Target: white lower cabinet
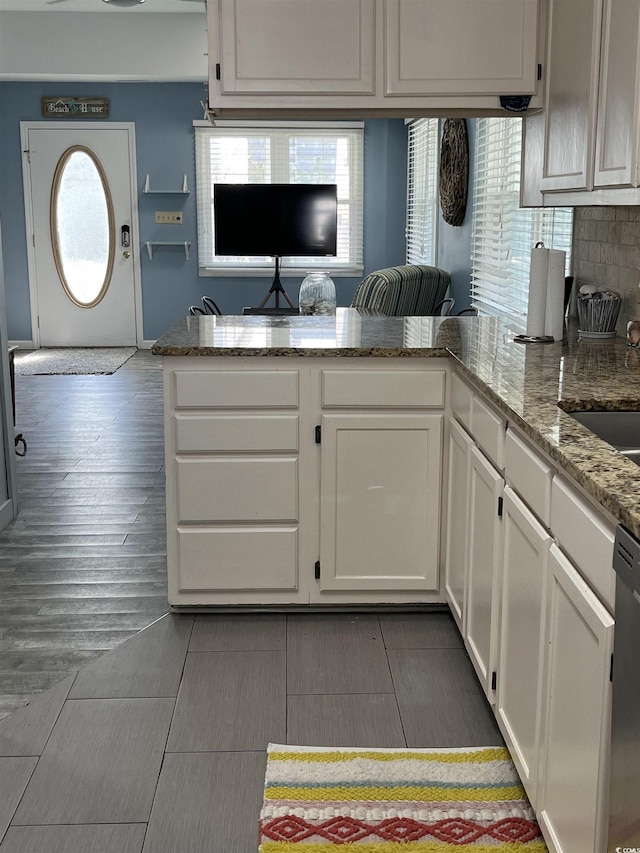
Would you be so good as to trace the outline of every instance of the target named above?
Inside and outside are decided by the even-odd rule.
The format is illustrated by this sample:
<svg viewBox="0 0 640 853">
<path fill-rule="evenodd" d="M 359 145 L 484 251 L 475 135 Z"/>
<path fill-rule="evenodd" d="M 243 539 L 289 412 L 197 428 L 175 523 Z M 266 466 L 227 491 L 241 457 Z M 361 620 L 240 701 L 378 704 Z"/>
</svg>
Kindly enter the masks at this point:
<svg viewBox="0 0 640 853">
<path fill-rule="evenodd" d="M 552 538 L 508 485 L 504 493 L 503 521 L 504 525 L 504 547 L 500 607 L 499 653 L 496 704 L 497 721 L 533 807 L 537 804 L 538 761 L 540 737 L 540 691 L 542 666 L 545 584 L 548 556 Z"/>
<path fill-rule="evenodd" d="M 558 853 L 598 853 L 606 849 L 608 776 L 611 688 L 610 674 L 614 623 L 613 619 L 569 561 L 556 546 L 551 546 L 548 569 L 544 670 L 542 694 L 541 748 L 537 802 L 540 824 Z"/>
<path fill-rule="evenodd" d="M 440 475 L 442 414 L 365 414 L 322 416 L 322 440 L 320 486 L 320 590 L 374 591 L 438 590 L 439 580 L 439 556 L 438 539 L 441 479 Z"/>
<path fill-rule="evenodd" d="M 474 445 L 470 450 L 469 461 L 468 547 L 466 597 L 466 614 L 464 634 L 465 644 L 479 679 L 489 700 L 493 701 L 495 688 L 493 682 L 496 669 L 497 637 L 497 625 L 503 544 L 502 527 L 502 509 L 504 482 L 503 477 Z"/>
<path fill-rule="evenodd" d="M 385 603 L 440 603 L 439 558 L 442 428 L 448 370 L 441 360 L 340 358 L 177 357 L 164 359 L 168 586 L 171 606 L 226 605 L 283 605 Z"/>
<path fill-rule="evenodd" d="M 446 515 L 444 529 L 444 547 L 445 551 L 444 572 L 444 589 L 453 617 L 464 637 L 465 595 L 467 568 L 468 494 L 469 488 L 469 458 L 473 441 L 466 432 L 452 417 L 448 423 L 448 454 Z"/>
</svg>

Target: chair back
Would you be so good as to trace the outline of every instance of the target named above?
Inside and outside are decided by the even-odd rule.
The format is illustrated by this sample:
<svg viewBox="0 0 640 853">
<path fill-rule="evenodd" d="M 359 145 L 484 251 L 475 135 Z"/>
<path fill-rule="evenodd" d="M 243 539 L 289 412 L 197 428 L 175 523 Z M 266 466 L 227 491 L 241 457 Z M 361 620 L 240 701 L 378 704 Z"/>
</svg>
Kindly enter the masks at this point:
<svg viewBox="0 0 640 853">
<path fill-rule="evenodd" d="M 213 299 L 207 296 L 202 296 L 202 301 L 205 314 L 212 314 L 221 316 L 222 312 Z"/>
<path fill-rule="evenodd" d="M 457 312 L 456 316 L 478 316 L 478 309 L 474 307 L 469 307 Z"/>
<path fill-rule="evenodd" d="M 450 283 L 450 275 L 447 271 L 430 266 L 409 264 L 377 270 L 365 277 L 359 286 L 351 303 L 352 307 L 372 309 L 389 316 L 433 315 L 436 307 L 444 298 Z"/>
</svg>

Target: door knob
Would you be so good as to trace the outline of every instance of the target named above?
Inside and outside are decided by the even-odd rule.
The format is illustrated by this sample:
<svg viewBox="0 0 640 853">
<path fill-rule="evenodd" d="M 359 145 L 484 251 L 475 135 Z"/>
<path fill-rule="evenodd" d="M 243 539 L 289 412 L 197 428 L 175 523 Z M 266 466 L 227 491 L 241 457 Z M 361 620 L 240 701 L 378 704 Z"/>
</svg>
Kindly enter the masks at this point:
<svg viewBox="0 0 640 853">
<path fill-rule="evenodd" d="M 126 259 L 130 258 L 131 256 L 131 252 L 129 251 L 124 251 L 123 253 L 123 257 Z"/>
</svg>

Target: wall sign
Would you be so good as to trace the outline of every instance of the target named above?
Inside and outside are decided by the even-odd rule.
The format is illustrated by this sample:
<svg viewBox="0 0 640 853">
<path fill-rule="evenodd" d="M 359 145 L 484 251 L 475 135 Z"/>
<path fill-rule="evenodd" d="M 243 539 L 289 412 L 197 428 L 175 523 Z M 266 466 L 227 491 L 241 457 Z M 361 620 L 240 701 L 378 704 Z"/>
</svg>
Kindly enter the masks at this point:
<svg viewBox="0 0 640 853">
<path fill-rule="evenodd" d="M 42 106 L 42 115 L 46 118 L 107 118 L 109 114 L 109 99 L 100 97 L 95 98 L 85 97 L 45 97 L 41 98 Z"/>
</svg>

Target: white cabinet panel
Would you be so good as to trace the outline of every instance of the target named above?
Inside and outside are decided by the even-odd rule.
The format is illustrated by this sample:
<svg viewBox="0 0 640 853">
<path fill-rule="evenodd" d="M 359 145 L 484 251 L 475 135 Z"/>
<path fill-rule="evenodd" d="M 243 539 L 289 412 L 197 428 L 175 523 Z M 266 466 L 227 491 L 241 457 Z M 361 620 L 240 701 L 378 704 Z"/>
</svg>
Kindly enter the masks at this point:
<svg viewBox="0 0 640 853">
<path fill-rule="evenodd" d="M 604 0 L 604 10 L 601 64 L 597 120 L 594 187 L 616 186 L 638 186 L 638 180 L 638 81 L 638 52 L 640 36 L 640 0 Z"/>
<path fill-rule="evenodd" d="M 434 590 L 438 588 L 438 538 L 441 477 L 440 472 L 442 415 L 363 415 L 328 415 L 322 417 L 320 553 L 322 590 Z"/>
<path fill-rule="evenodd" d="M 207 416 L 177 415 L 174 420 L 176 452 L 180 453 L 209 452 L 213 449 L 217 452 L 234 452 L 268 450 L 286 452 L 298 451 L 298 415 L 215 415 Z"/>
<path fill-rule="evenodd" d="M 214 521 L 218 522 L 241 521 L 295 521 L 298 517 L 297 459 L 293 458 L 219 458 L 179 459 L 176 464 L 177 496 L 177 522 Z"/>
<path fill-rule="evenodd" d="M 505 445 L 505 474 L 508 481 L 543 523 L 547 528 L 550 524 L 551 488 L 553 474 L 553 470 L 525 439 L 515 432 L 514 428 L 510 428 L 506 434 Z"/>
<path fill-rule="evenodd" d="M 563 476 L 555 476 L 552 483 L 551 528 L 562 549 L 568 554 L 593 589 L 612 613 L 615 606 L 615 573 L 613 569 L 613 558 L 615 534 L 615 526 L 606 520 L 603 515 L 597 512 Z"/>
<path fill-rule="evenodd" d="M 322 370 L 322 407 L 412 408 L 443 407 L 445 399 L 445 372 L 441 370 L 420 371 L 412 370 L 370 370 L 366 371 L 332 370 Z"/>
<path fill-rule="evenodd" d="M 563 853 L 597 853 L 606 849 L 608 770 L 611 690 L 610 673 L 614 621 L 556 545 L 551 548 L 549 565 L 543 716 L 541 734 L 542 743 L 538 805 L 541 825 L 554 840 L 557 850 Z"/>
<path fill-rule="evenodd" d="M 472 401 L 472 412 L 471 417 L 473 428 L 473 435 L 479 446 L 485 454 L 500 470 L 503 466 L 504 442 L 506 423 L 505 417 L 496 411 L 488 404 L 483 401 L 478 395 L 474 395 Z"/>
<path fill-rule="evenodd" d="M 536 64 L 538 0 L 386 0 L 386 77 L 385 94 L 390 95 L 429 94 L 533 94 L 536 90 Z"/>
<path fill-rule="evenodd" d="M 178 530 L 178 548 L 177 593 L 184 593 L 237 591 L 247 593 L 253 590 L 286 591 L 296 591 L 298 579 L 298 532 L 296 527 L 282 527 L 278 528 L 260 527 L 232 528 L 217 527 L 213 528 L 184 528 Z"/>
<path fill-rule="evenodd" d="M 450 419 L 448 427 L 448 467 L 447 502 L 445 522 L 445 571 L 444 588 L 454 619 L 464 637 L 465 594 L 467 567 L 468 498 L 469 484 L 469 456 L 473 441 L 454 419 Z"/>
<path fill-rule="evenodd" d="M 501 601 L 498 678 L 496 704 L 496 714 L 499 725 L 532 805 L 536 807 L 539 742 L 540 690 L 546 566 L 552 539 L 510 487 L 506 487 L 504 499 L 504 548 Z"/>
<path fill-rule="evenodd" d="M 177 370 L 174 375 L 176 408 L 259 408 L 263 407 L 276 408 L 295 408 L 298 404 L 298 371 L 249 371 Z"/>
<path fill-rule="evenodd" d="M 210 0 L 215 16 L 215 6 L 219 9 L 218 24 L 214 30 L 221 59 L 220 93 L 280 94 L 306 92 L 315 93 L 374 94 L 375 0 L 216 0 Z"/>
<path fill-rule="evenodd" d="M 546 66 L 545 125 L 542 190 L 591 189 L 593 184 L 593 168 L 602 4 L 602 0 L 549 0 L 549 28 L 550 34 Z"/>
<path fill-rule="evenodd" d="M 452 373 L 450 386 L 451 390 L 450 395 L 451 399 L 450 402 L 453 415 L 470 431 L 473 432 L 472 425 L 472 404 L 474 395 L 470 386 L 456 373 Z"/>
<path fill-rule="evenodd" d="M 504 486 L 502 477 L 475 446 L 470 451 L 468 521 L 468 572 L 466 590 L 465 644 L 477 674 L 489 699 L 493 699 L 492 676 L 496 666 L 499 596 L 503 548 L 502 521 L 500 515 Z"/>
</svg>

